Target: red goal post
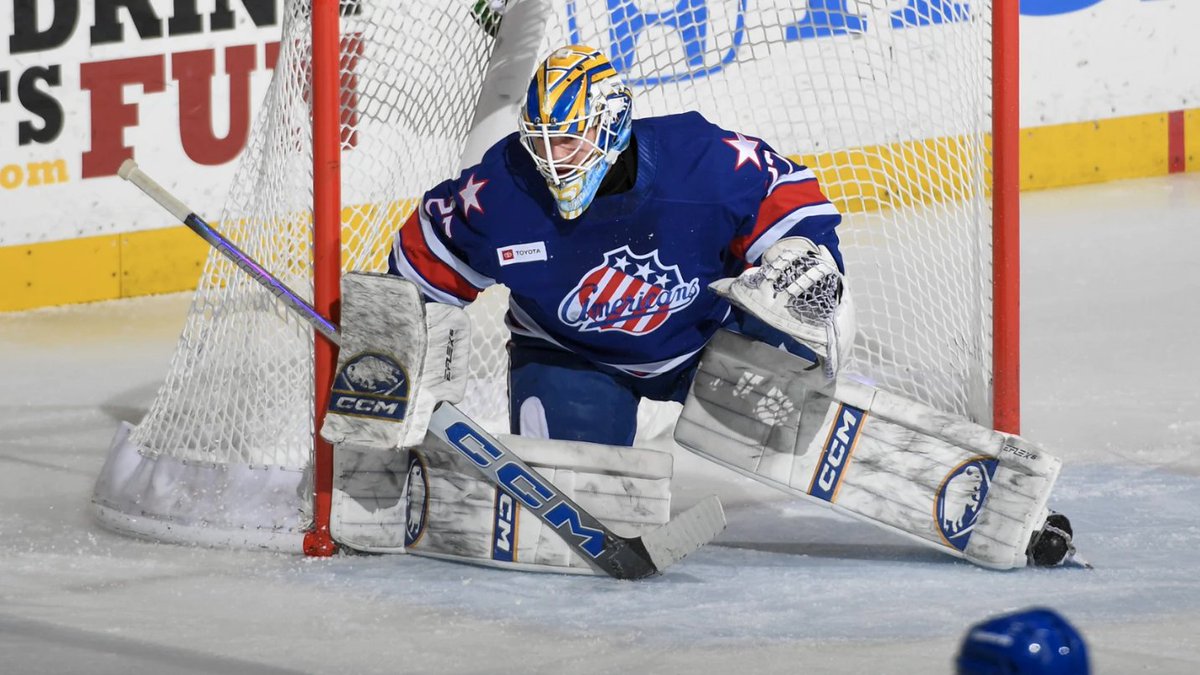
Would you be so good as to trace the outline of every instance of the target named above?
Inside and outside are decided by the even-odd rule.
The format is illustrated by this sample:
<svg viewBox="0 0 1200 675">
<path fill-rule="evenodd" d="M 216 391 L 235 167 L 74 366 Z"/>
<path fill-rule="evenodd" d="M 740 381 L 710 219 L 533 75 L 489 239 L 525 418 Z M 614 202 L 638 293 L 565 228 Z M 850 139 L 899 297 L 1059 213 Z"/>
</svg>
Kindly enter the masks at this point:
<svg viewBox="0 0 1200 675">
<path fill-rule="evenodd" d="M 342 270 L 341 220 L 342 86 L 342 40 L 339 15 L 340 0 L 312 0 L 312 38 L 313 236 L 313 283 L 314 307 L 331 321 L 340 322 L 336 312 L 340 304 L 340 282 Z M 312 556 L 328 556 L 337 550 L 330 532 L 330 516 L 334 466 L 332 445 L 314 432 L 313 441 L 313 521 L 303 540 L 304 554 Z M 320 428 L 328 404 L 336 366 L 337 347 L 321 336 L 314 336 L 314 429 Z"/>
<path fill-rule="evenodd" d="M 1020 115 L 1019 0 L 993 0 L 992 47 L 992 113 L 993 289 L 993 428 L 1015 434 L 1020 432 L 1020 136 Z"/>
</svg>

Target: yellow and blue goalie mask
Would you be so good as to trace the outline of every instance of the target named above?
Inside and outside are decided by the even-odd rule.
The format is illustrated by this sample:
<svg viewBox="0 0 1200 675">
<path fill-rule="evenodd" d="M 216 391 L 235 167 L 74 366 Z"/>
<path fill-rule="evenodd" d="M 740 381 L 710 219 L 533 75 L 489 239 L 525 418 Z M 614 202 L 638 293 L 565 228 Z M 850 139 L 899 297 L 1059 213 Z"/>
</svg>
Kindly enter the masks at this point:
<svg viewBox="0 0 1200 675">
<path fill-rule="evenodd" d="M 597 49 L 580 45 L 572 45 L 555 50 L 537 69 L 530 83 L 519 121 L 520 139 L 547 183 L 563 219 L 573 219 L 581 215 L 593 199 L 608 169 L 630 144 L 632 95 L 606 56 Z"/>
</svg>

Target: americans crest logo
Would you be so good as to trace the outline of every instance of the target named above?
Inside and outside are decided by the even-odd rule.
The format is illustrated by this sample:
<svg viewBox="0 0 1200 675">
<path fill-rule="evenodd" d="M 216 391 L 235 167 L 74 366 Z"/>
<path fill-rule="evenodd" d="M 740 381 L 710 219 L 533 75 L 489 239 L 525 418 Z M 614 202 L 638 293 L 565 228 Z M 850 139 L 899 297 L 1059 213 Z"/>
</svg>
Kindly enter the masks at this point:
<svg viewBox="0 0 1200 675">
<path fill-rule="evenodd" d="M 677 265 L 665 265 L 660 261 L 657 248 L 644 256 L 633 253 L 627 245 L 605 253 L 603 263 L 590 270 L 564 298 L 559 307 L 559 320 L 583 332 L 616 330 L 635 335 L 644 335 L 658 328 L 674 313 L 690 305 L 700 293 L 699 279 L 684 280 Z"/>
</svg>

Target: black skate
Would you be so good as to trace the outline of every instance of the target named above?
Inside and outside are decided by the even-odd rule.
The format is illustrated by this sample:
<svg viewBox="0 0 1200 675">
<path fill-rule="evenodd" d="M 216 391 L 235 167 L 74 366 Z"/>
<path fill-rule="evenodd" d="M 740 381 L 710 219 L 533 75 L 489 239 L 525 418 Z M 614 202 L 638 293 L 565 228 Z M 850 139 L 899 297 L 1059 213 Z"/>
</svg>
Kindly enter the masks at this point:
<svg viewBox="0 0 1200 675">
<path fill-rule="evenodd" d="M 1077 556 L 1073 540 L 1073 532 L 1069 519 L 1063 514 L 1051 512 L 1040 530 L 1033 534 L 1026 551 L 1028 564 L 1035 567 L 1057 567 L 1071 564 L 1088 568 L 1092 567 Z"/>
</svg>

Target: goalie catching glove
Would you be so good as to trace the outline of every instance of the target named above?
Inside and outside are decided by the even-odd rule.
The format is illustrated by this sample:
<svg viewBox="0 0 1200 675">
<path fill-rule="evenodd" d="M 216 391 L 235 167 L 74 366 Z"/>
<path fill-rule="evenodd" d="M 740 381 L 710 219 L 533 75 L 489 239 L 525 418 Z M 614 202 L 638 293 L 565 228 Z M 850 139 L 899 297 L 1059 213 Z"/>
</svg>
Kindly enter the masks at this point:
<svg viewBox="0 0 1200 675">
<path fill-rule="evenodd" d="M 790 237 L 779 240 L 765 251 L 759 266 L 749 268 L 736 278 L 721 279 L 710 285 L 711 289 L 735 305 L 807 346 L 821 358 L 826 377 L 832 379 L 836 376 L 853 341 L 855 329 L 853 307 L 845 278 L 829 250 L 803 237 Z"/>
</svg>

